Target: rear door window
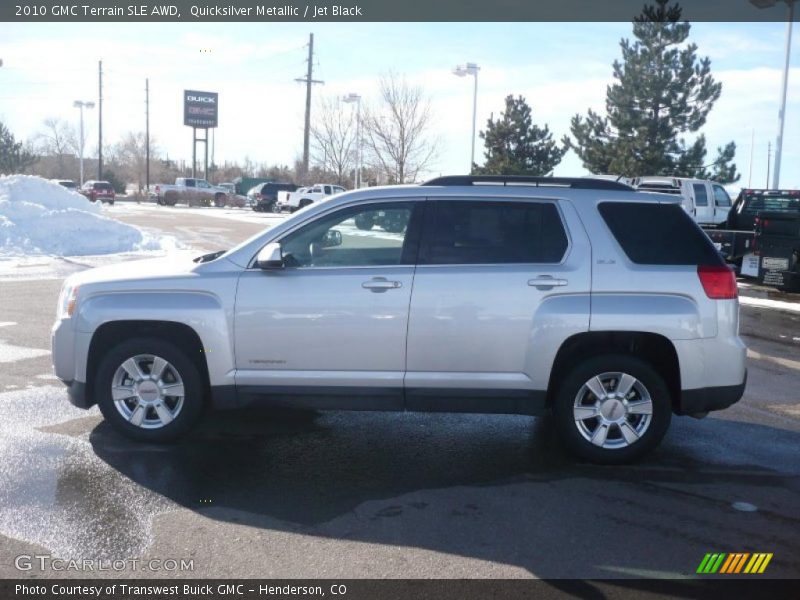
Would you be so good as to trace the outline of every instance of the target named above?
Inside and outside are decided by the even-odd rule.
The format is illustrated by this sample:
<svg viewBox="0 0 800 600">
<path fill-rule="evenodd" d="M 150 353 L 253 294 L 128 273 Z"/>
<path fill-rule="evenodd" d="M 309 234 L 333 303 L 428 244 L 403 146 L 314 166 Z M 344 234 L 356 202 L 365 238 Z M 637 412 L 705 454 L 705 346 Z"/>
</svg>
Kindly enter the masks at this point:
<svg viewBox="0 0 800 600">
<path fill-rule="evenodd" d="M 711 241 L 679 204 L 665 204 L 637 202 L 604 202 L 599 205 L 598 210 L 625 253 L 632 262 L 639 264 L 662 265 L 721 265 L 725 263 Z"/>
<path fill-rule="evenodd" d="M 420 264 L 498 264 L 521 263 L 559 263 L 567 251 L 568 239 L 556 205 L 551 202 L 455 201 L 447 200 L 431 202 L 431 208 L 427 213 L 420 259 Z"/>
<path fill-rule="evenodd" d="M 694 192 L 696 206 L 708 206 L 708 197 L 706 188 L 705 184 L 693 184 L 693 188 Z"/>
</svg>

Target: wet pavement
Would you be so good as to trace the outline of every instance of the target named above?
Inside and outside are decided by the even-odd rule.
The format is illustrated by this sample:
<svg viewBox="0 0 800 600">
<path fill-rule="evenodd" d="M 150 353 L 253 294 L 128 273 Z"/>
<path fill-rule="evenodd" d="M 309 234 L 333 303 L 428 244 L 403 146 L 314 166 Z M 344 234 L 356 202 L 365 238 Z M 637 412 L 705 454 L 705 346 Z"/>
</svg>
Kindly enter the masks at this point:
<svg viewBox="0 0 800 600">
<path fill-rule="evenodd" d="M 599 467 L 574 462 L 563 455 L 547 418 L 435 414 L 254 411 L 209 414 L 189 437 L 172 445 L 138 445 L 118 436 L 100 417 L 97 409 L 82 411 L 69 406 L 63 386 L 49 378 L 49 358 L 11 350 L 0 371 L 0 577 L 84 576 L 92 573 L 15 570 L 14 555 L 43 552 L 62 558 L 123 559 L 127 558 L 192 559 L 192 572 L 125 571 L 130 576 L 356 577 L 691 577 L 706 552 L 774 552 L 766 576 L 800 577 L 800 390 L 799 313 L 742 307 L 742 332 L 750 349 L 750 379 L 744 400 L 732 408 L 703 420 L 676 416 L 662 445 L 638 465 Z M 0 339 L 14 348 L 45 349 L 59 281 L 3 283 L 0 311 L 8 325 L 0 326 Z M 184 220 L 180 227 L 207 226 L 231 241 L 251 234 L 249 223 L 207 219 L 200 213 Z"/>
</svg>

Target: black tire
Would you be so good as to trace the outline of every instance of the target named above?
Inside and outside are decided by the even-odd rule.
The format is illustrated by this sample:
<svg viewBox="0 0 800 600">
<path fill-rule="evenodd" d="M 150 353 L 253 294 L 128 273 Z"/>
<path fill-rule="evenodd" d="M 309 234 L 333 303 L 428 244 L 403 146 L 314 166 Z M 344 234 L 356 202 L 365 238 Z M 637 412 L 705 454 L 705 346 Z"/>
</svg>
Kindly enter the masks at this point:
<svg viewBox="0 0 800 600">
<path fill-rule="evenodd" d="M 217 194 L 214 198 L 214 205 L 217 207 L 224 207 L 226 203 L 226 199 L 224 194 Z"/>
<path fill-rule="evenodd" d="M 188 432 L 197 421 L 203 411 L 205 391 L 203 380 L 195 364 L 188 357 L 185 352 L 170 342 L 155 337 L 140 337 L 123 341 L 106 353 L 97 370 L 94 381 L 94 397 L 105 419 L 118 431 L 127 437 L 138 441 L 151 442 L 166 442 L 174 440 Z M 177 371 L 183 383 L 184 393 L 183 404 L 180 410 L 170 423 L 154 429 L 147 429 L 131 424 L 120 412 L 117 408 L 111 394 L 112 381 L 117 370 L 128 358 L 144 354 L 151 354 L 163 358 Z"/>
<path fill-rule="evenodd" d="M 374 225 L 374 216 L 368 213 L 361 213 L 355 216 L 355 223 L 356 227 L 360 230 L 368 231 L 372 229 Z"/>
<path fill-rule="evenodd" d="M 402 233 L 406 227 L 406 223 L 400 218 L 396 216 L 392 216 L 385 219 L 382 224 L 383 229 L 387 232 L 394 233 Z"/>
<path fill-rule="evenodd" d="M 304 208 L 314 202 L 310 199 L 302 199 L 299 203 L 299 205 L 298 210 Z"/>
<path fill-rule="evenodd" d="M 553 403 L 554 422 L 562 442 L 568 452 L 581 459 L 600 464 L 622 464 L 636 461 L 657 446 L 668 429 L 672 415 L 670 393 L 663 379 L 650 364 L 633 356 L 622 354 L 610 354 L 591 357 L 582 361 L 560 381 Z M 602 447 L 585 438 L 574 415 L 575 403 L 585 384 L 594 377 L 609 373 L 625 373 L 634 377 L 650 397 L 652 408 L 649 422 L 636 441 L 619 447 Z M 606 428 L 608 433 L 607 444 L 623 443 L 622 431 L 616 424 Z M 643 415 L 630 415 L 624 418 L 630 420 L 635 427 L 642 423 Z M 638 389 L 633 388 L 629 395 L 632 402 L 643 399 Z M 579 421 L 600 428 L 600 418 Z"/>
</svg>

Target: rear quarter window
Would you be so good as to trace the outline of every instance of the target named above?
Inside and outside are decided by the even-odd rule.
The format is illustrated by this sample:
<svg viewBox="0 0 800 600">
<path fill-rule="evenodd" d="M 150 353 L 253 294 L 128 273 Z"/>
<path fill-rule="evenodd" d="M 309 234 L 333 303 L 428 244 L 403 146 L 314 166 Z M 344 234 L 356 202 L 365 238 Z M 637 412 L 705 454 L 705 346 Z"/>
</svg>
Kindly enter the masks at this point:
<svg viewBox="0 0 800 600">
<path fill-rule="evenodd" d="M 682 208 L 679 204 L 665 204 L 637 202 L 604 202 L 599 205 L 598 210 L 615 238 L 631 261 L 638 264 L 663 265 L 723 265 L 724 261 L 708 237 Z"/>
</svg>

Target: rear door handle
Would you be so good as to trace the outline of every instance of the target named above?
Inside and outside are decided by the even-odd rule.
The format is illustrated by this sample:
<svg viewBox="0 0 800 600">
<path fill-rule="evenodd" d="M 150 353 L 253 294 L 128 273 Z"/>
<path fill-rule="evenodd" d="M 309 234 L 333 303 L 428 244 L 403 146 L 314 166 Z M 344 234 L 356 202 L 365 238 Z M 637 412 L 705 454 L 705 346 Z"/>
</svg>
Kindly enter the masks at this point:
<svg viewBox="0 0 800 600">
<path fill-rule="evenodd" d="M 390 281 L 383 278 L 375 278 L 373 279 L 362 283 L 362 288 L 378 293 L 388 291 L 386 290 L 401 288 L 403 284 L 399 281 Z"/>
<path fill-rule="evenodd" d="M 565 286 L 568 284 L 568 280 L 564 279 L 558 279 L 548 275 L 544 275 L 528 280 L 528 285 L 533 287 L 542 288 L 551 288 L 557 286 Z"/>
</svg>

